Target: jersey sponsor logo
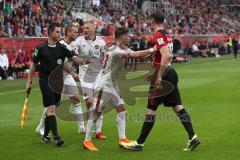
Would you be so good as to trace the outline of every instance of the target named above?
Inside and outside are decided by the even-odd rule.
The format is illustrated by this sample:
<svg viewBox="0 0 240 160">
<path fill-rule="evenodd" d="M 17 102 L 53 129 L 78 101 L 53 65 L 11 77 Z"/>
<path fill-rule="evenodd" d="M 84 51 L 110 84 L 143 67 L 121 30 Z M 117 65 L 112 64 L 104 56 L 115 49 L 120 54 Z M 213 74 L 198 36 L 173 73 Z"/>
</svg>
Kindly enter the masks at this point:
<svg viewBox="0 0 240 160">
<path fill-rule="evenodd" d="M 99 45 L 95 45 L 95 48 L 98 49 L 101 47 Z"/>
<path fill-rule="evenodd" d="M 61 65 L 62 63 L 62 59 L 58 59 L 57 62 L 57 64 Z"/>
<path fill-rule="evenodd" d="M 159 38 L 157 39 L 158 45 L 160 45 L 164 44 L 164 42 L 163 38 Z"/>
</svg>

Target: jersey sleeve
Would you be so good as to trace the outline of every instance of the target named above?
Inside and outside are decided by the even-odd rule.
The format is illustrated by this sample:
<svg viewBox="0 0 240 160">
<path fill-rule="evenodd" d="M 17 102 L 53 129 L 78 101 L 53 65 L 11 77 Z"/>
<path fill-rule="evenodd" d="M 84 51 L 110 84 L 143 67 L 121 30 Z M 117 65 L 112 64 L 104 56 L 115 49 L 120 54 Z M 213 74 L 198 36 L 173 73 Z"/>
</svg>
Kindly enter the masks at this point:
<svg viewBox="0 0 240 160">
<path fill-rule="evenodd" d="M 121 58 L 122 57 L 126 55 L 126 51 L 122 50 L 118 50 L 120 51 L 117 51 L 113 53 L 114 55 L 112 56 L 116 56 Z"/>
<path fill-rule="evenodd" d="M 78 43 L 80 43 L 78 39 L 77 39 L 70 44 L 73 51 L 77 56 L 79 53 L 80 44 Z"/>
<path fill-rule="evenodd" d="M 64 53 L 66 57 L 70 59 L 74 56 L 78 56 L 73 52 L 75 51 L 70 51 L 68 48 L 64 47 L 63 46 L 64 50 Z"/>
<path fill-rule="evenodd" d="M 167 41 L 165 37 L 165 35 L 160 32 L 157 32 L 154 37 L 153 40 L 153 41 L 157 48 L 159 48 L 159 49 L 163 47 L 163 46 L 167 46 Z"/>
<path fill-rule="evenodd" d="M 37 64 L 39 61 L 40 57 L 39 48 L 35 48 L 33 58 L 33 63 Z"/>
</svg>

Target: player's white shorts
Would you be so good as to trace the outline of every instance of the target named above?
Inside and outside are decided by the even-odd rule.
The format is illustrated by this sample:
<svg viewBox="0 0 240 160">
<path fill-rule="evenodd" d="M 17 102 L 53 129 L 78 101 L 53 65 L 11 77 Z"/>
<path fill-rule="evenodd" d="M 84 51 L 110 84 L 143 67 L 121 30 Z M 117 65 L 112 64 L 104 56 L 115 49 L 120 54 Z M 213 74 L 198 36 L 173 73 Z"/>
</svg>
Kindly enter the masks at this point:
<svg viewBox="0 0 240 160">
<path fill-rule="evenodd" d="M 120 105 L 123 104 L 124 104 L 123 96 L 122 96 L 118 87 L 114 87 L 104 86 L 105 87 L 95 89 L 94 101 L 93 108 L 93 109 L 98 111 L 99 112 L 103 112 L 108 110 L 110 108 L 105 108 L 111 106 L 115 107 Z"/>
<path fill-rule="evenodd" d="M 65 95 L 69 97 L 75 96 L 73 95 L 79 96 L 79 93 L 77 84 L 72 76 L 73 75 L 67 75 L 64 80 L 63 93 L 63 95 Z"/>
<path fill-rule="evenodd" d="M 89 83 L 90 82 L 86 82 L 81 79 L 80 80 L 81 84 L 81 88 L 83 96 L 83 100 L 85 100 L 89 98 L 94 97 L 94 94 L 95 82 Z"/>
</svg>

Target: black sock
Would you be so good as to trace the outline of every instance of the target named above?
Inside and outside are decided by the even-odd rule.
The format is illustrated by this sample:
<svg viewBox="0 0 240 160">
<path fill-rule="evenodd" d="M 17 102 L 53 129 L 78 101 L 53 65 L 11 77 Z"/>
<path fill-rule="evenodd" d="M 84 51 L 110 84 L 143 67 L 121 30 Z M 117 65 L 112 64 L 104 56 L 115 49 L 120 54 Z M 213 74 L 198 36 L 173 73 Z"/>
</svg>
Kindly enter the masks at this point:
<svg viewBox="0 0 240 160">
<path fill-rule="evenodd" d="M 155 120 L 155 115 L 146 115 L 146 118 L 144 123 L 142 127 L 141 133 L 137 141 L 139 145 L 140 144 L 143 144 L 148 136 L 154 124 Z"/>
<path fill-rule="evenodd" d="M 57 129 L 57 123 L 55 115 L 51 115 L 46 117 L 48 124 L 49 127 L 53 134 L 54 138 L 55 139 L 59 137 Z"/>
<path fill-rule="evenodd" d="M 189 138 L 189 139 L 193 139 L 192 138 L 195 134 L 193 129 L 190 117 L 188 114 L 185 109 L 181 109 L 183 110 L 180 110 L 177 114 L 181 121 L 181 122 L 183 125 L 188 134 Z"/>
<path fill-rule="evenodd" d="M 45 124 L 44 135 L 42 136 L 47 137 L 49 134 L 50 130 L 48 122 L 48 118 L 46 116 L 45 120 Z"/>
</svg>

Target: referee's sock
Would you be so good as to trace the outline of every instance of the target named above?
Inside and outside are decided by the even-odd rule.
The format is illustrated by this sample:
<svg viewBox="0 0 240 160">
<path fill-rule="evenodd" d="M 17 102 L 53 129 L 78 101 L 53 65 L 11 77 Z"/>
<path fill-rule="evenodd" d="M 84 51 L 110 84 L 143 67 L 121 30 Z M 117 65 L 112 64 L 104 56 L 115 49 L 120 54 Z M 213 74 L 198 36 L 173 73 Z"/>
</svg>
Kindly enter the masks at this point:
<svg viewBox="0 0 240 160">
<path fill-rule="evenodd" d="M 59 137 L 57 129 L 57 123 L 55 115 L 48 115 L 50 116 L 46 115 L 48 116 L 46 117 L 49 127 L 53 134 L 54 138 L 55 139 Z"/>
<path fill-rule="evenodd" d="M 45 118 L 45 124 L 44 135 L 42 136 L 47 137 L 48 137 L 50 130 L 50 128 L 48 122 L 48 118 Z"/>
<path fill-rule="evenodd" d="M 192 126 L 191 118 L 190 117 L 184 108 L 177 113 L 177 114 L 181 121 L 181 122 L 183 125 L 188 134 L 190 141 L 195 134 Z"/>
<path fill-rule="evenodd" d="M 148 136 L 151 130 L 154 125 L 155 119 L 155 115 L 146 115 L 146 118 L 144 123 L 142 127 L 141 133 L 138 139 L 137 140 L 138 144 L 143 144 Z"/>
</svg>

